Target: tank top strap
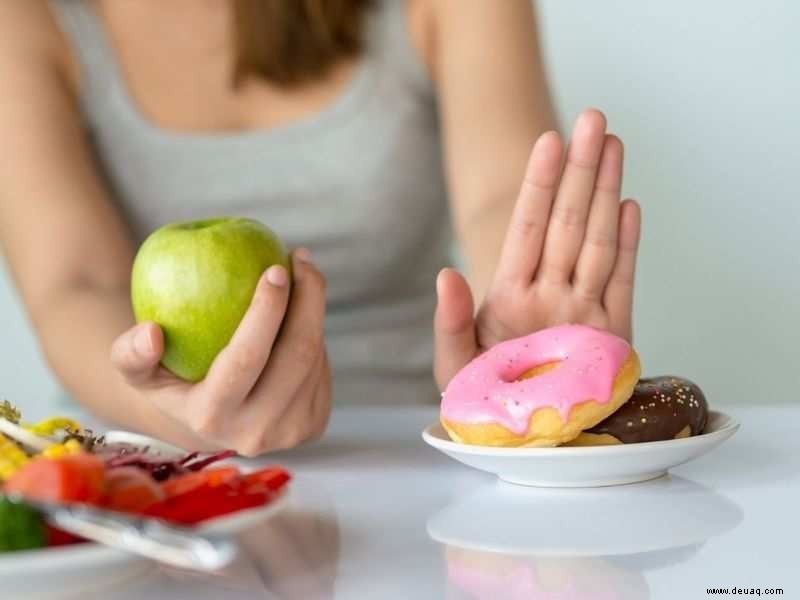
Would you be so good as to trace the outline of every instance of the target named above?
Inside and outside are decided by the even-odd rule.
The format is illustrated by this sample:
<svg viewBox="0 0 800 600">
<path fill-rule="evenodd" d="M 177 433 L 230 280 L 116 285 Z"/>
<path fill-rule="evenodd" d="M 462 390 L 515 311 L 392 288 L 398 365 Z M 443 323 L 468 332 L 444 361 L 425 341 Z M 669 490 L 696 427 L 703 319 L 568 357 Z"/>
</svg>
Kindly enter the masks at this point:
<svg viewBox="0 0 800 600">
<path fill-rule="evenodd" d="M 434 98 L 434 88 L 426 67 L 417 49 L 413 44 L 410 33 L 407 5 L 406 0 L 378 0 L 372 8 L 374 14 L 370 14 L 370 23 L 368 29 L 368 41 L 372 55 L 382 62 L 381 66 L 388 69 L 394 77 L 398 78 L 414 92 L 429 99 Z"/>
<path fill-rule="evenodd" d="M 51 11 L 71 47 L 80 69 L 81 102 L 95 104 L 107 101 L 114 87 L 120 84 L 121 76 L 112 47 L 97 14 L 87 0 L 48 0 Z"/>
</svg>

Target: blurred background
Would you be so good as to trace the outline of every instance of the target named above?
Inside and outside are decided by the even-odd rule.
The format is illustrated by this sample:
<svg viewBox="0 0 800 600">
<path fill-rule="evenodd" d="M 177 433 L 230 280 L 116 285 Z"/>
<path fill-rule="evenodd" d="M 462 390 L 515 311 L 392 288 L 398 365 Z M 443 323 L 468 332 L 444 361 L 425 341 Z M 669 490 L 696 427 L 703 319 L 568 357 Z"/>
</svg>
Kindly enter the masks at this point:
<svg viewBox="0 0 800 600">
<path fill-rule="evenodd" d="M 655 2 L 544 0 L 537 3 L 550 80 L 562 124 L 570 124 L 582 108 L 593 105 L 607 112 L 610 129 L 622 137 L 626 145 L 625 194 L 640 199 L 644 209 L 644 231 L 638 270 L 635 340 L 646 374 L 680 374 L 700 382 L 712 404 L 786 402 L 800 402 L 800 235 L 800 195 L 796 181 L 800 175 L 800 42 L 797 33 L 800 4 L 789 0 L 760 3 L 737 0 Z M 24 313 L 3 265 L 0 278 L 0 394 L 23 407 L 30 418 L 46 414 L 59 389 L 40 356 Z"/>
</svg>

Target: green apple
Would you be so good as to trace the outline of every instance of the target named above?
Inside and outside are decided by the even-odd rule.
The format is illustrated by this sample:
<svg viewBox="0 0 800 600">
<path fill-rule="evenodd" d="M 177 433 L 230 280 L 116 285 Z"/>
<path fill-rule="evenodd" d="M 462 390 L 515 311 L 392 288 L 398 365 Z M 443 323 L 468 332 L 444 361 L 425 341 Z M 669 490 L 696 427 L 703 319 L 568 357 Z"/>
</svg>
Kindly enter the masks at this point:
<svg viewBox="0 0 800 600">
<path fill-rule="evenodd" d="M 154 321 L 162 328 L 165 338 L 165 349 L 161 363 L 178 377 L 194 382 L 204 378 L 215 357 L 228 343 L 250 304 L 259 278 L 270 265 L 278 264 L 290 269 L 289 256 L 282 242 L 268 227 L 254 220 L 241 218 L 217 218 L 206 220 L 169 224 L 153 232 L 144 242 L 137 253 L 132 270 L 131 292 L 133 309 L 137 322 Z"/>
</svg>

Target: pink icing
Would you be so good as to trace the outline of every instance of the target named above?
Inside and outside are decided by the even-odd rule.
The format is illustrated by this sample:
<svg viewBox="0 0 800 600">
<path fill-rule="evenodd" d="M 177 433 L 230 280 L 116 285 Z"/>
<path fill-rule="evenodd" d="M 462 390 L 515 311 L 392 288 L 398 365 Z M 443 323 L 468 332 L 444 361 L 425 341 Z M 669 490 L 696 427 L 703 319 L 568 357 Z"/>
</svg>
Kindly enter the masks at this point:
<svg viewBox="0 0 800 600">
<path fill-rule="evenodd" d="M 630 353 L 630 346 L 625 340 L 606 332 L 582 325 L 561 325 L 498 344 L 466 365 L 451 381 L 442 396 L 441 412 L 445 420 L 462 423 L 498 423 L 520 436 L 527 431 L 530 418 L 534 411 L 543 407 L 557 408 L 566 423 L 573 406 L 591 399 L 603 404 L 610 400 L 616 375 Z M 556 369 L 518 382 L 519 377 L 533 367 L 554 362 L 561 362 Z"/>
<path fill-rule="evenodd" d="M 580 560 L 562 559 L 556 563 L 561 569 L 556 571 L 557 578 L 549 577 L 538 567 L 534 558 L 526 559 L 502 555 L 507 561 L 500 570 L 490 567 L 481 570 L 478 560 L 492 553 L 475 553 L 474 563 L 464 563 L 448 558 L 447 563 L 448 580 L 456 587 L 467 592 L 477 600 L 493 600 L 497 598 L 508 600 L 613 600 L 630 596 L 621 592 L 627 588 L 628 579 L 603 562 L 598 565 L 604 570 L 597 571 L 598 567 L 591 563 L 581 564 Z"/>
<path fill-rule="evenodd" d="M 497 598 L 503 598 L 510 600 L 538 598 L 537 593 L 542 593 L 547 587 L 541 585 L 533 567 L 520 560 L 513 561 L 505 570 L 498 573 L 490 569 L 483 570 L 472 564 L 464 564 L 448 559 L 447 564 L 448 579 L 457 587 L 469 593 L 478 600 L 487 600 Z"/>
</svg>

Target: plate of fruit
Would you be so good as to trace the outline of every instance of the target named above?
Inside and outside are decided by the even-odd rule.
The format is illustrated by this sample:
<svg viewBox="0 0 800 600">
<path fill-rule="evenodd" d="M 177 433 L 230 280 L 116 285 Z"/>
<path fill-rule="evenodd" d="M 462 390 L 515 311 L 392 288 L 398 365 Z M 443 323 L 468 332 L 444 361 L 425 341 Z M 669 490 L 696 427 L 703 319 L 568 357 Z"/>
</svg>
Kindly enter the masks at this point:
<svg viewBox="0 0 800 600">
<path fill-rule="evenodd" d="M 70 419 L 57 416 L 34 424 L 25 423 L 17 409 L 5 400 L 0 405 L 0 583 L 22 597 L 66 590 L 86 589 L 87 585 L 100 587 L 139 574 L 151 567 L 153 563 L 125 551 L 83 540 L 52 525 L 35 506 L 39 501 L 96 508 L 155 520 L 205 534 L 227 537 L 268 519 L 285 506 L 291 474 L 278 465 L 253 470 L 245 469 L 232 460 L 234 453 L 229 451 L 212 454 L 189 452 L 139 434 L 117 430 L 98 435 Z"/>
</svg>

